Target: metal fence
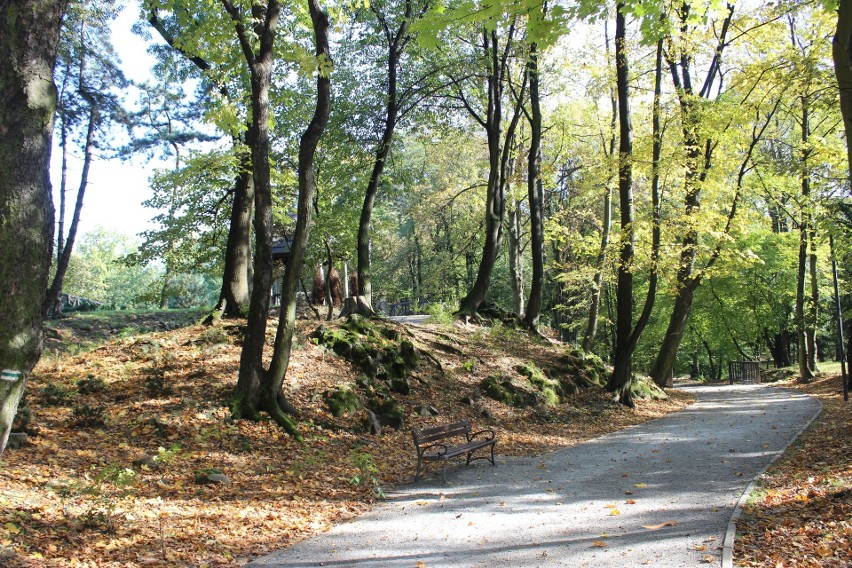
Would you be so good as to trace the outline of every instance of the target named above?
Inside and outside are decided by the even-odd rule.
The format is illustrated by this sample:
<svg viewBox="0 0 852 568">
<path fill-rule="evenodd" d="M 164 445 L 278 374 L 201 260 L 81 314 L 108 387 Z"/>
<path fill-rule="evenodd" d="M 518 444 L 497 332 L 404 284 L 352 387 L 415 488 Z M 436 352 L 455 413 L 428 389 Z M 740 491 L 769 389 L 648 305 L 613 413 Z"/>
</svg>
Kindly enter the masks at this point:
<svg viewBox="0 0 852 568">
<path fill-rule="evenodd" d="M 730 384 L 737 382 L 746 384 L 751 383 L 761 383 L 760 366 L 760 361 L 729 361 L 729 374 Z"/>
</svg>

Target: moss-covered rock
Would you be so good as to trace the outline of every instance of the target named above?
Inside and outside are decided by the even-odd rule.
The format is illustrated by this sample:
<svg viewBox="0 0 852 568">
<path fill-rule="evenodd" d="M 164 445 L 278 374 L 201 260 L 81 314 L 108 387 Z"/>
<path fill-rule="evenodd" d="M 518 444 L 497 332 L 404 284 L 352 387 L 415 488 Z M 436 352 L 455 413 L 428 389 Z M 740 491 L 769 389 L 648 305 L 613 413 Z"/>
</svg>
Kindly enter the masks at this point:
<svg viewBox="0 0 852 568">
<path fill-rule="evenodd" d="M 527 406 L 530 401 L 530 397 L 509 379 L 498 375 L 492 375 L 483 380 L 480 386 L 487 396 L 501 403 L 518 408 L 523 408 Z"/>
<path fill-rule="evenodd" d="M 419 353 L 410 340 L 400 340 L 400 334 L 397 330 L 377 324 L 366 318 L 353 314 L 346 323 L 336 329 L 320 325 L 312 336 L 318 344 L 325 346 L 338 355 L 348 360 L 360 368 L 368 377 L 388 381 L 407 378 L 411 371 L 419 366 Z"/>
<path fill-rule="evenodd" d="M 361 397 L 348 386 L 344 385 L 333 391 L 326 391 L 324 395 L 326 403 L 331 413 L 336 417 L 348 417 L 354 415 L 364 408 L 364 402 Z"/>
<path fill-rule="evenodd" d="M 654 382 L 650 377 L 644 376 L 635 376 L 631 384 L 631 393 L 634 399 L 651 400 L 666 400 L 670 397 L 658 386 Z"/>
<path fill-rule="evenodd" d="M 549 377 L 558 379 L 568 395 L 576 391 L 578 387 L 588 388 L 602 385 L 607 375 L 607 370 L 602 360 L 595 354 L 586 352 L 577 347 L 568 347 L 563 354 L 554 361 L 548 370 Z"/>
<path fill-rule="evenodd" d="M 560 382 L 546 376 L 542 370 L 532 363 L 527 363 L 516 367 L 517 372 L 528 379 L 531 384 L 539 391 L 544 404 L 551 406 L 556 406 L 560 404 L 564 398 L 565 392 Z"/>
</svg>

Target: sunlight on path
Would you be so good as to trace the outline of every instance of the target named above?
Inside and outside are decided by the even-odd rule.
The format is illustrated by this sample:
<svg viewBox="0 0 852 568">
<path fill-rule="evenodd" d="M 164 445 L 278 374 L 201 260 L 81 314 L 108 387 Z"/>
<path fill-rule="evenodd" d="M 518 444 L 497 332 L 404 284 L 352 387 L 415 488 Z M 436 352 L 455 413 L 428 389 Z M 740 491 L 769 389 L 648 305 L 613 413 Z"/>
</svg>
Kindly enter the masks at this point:
<svg viewBox="0 0 852 568">
<path fill-rule="evenodd" d="M 495 469 L 486 464 L 448 470 L 448 486 L 435 479 L 399 488 L 385 505 L 351 523 L 340 525 L 328 532 L 256 561 L 251 566 L 305 567 L 310 566 L 468 566 L 472 567 L 617 566 L 721 566 L 721 545 L 733 508 L 750 481 L 799 431 L 821 408 L 818 401 L 791 391 L 765 386 L 690 387 L 700 401 L 683 412 L 547 455 L 531 458 L 502 458 Z"/>
</svg>

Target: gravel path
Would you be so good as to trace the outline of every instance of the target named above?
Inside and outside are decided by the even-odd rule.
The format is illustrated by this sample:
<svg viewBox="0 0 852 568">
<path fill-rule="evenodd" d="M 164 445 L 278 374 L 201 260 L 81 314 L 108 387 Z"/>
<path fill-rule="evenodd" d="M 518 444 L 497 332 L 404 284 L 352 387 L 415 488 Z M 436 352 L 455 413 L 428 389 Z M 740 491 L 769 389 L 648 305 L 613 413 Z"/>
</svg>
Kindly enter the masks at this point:
<svg viewBox="0 0 852 568">
<path fill-rule="evenodd" d="M 302 567 L 312 566 L 427 567 L 544 567 L 721 566 L 725 532 L 736 503 L 750 482 L 787 446 L 820 409 L 820 402 L 792 391 L 766 386 L 688 387 L 700 400 L 690 408 L 667 417 L 536 458 L 499 458 L 496 469 L 483 461 L 469 467 L 449 468 L 447 486 L 440 481 L 440 475 L 396 490 L 389 501 L 353 522 L 336 526 L 331 531 L 255 561 L 251 566 Z"/>
</svg>

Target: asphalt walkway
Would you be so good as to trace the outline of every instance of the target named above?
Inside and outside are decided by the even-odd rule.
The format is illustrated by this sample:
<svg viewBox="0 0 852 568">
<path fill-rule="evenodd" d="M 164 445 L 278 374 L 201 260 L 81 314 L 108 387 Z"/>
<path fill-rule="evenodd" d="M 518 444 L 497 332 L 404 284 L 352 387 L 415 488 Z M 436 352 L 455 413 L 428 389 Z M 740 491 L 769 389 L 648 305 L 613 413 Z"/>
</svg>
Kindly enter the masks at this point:
<svg viewBox="0 0 852 568">
<path fill-rule="evenodd" d="M 699 401 L 687 409 L 661 419 L 535 458 L 498 458 L 497 468 L 483 461 L 469 467 L 448 468 L 446 486 L 438 476 L 395 490 L 388 502 L 356 520 L 253 562 L 250 566 L 281 567 L 497 567 L 636 567 L 722 566 L 722 547 L 730 518 L 746 487 L 796 436 L 820 412 L 820 402 L 793 391 L 766 386 L 689 387 Z"/>
</svg>

